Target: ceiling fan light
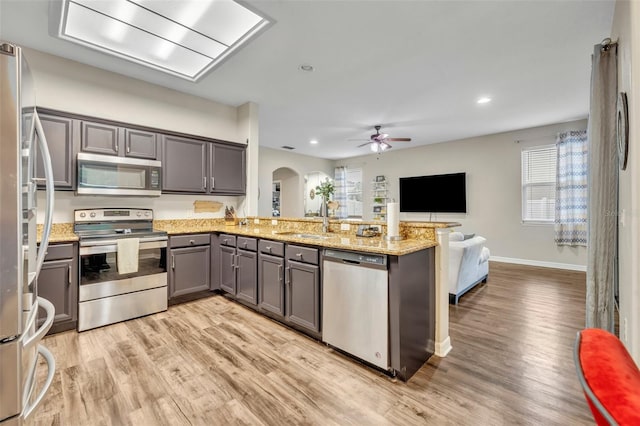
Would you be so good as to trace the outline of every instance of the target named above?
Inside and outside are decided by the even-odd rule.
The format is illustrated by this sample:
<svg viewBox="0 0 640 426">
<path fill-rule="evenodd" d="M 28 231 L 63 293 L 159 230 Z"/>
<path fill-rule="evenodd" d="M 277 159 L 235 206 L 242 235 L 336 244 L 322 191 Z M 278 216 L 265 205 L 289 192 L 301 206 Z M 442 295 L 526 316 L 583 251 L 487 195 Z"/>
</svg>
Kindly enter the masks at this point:
<svg viewBox="0 0 640 426">
<path fill-rule="evenodd" d="M 387 149 L 391 147 L 390 145 L 385 142 L 381 142 L 380 145 L 380 149 L 381 151 L 385 151 Z"/>
<path fill-rule="evenodd" d="M 374 152 L 378 152 L 380 147 L 378 142 L 375 142 L 371 144 L 371 151 Z"/>
</svg>

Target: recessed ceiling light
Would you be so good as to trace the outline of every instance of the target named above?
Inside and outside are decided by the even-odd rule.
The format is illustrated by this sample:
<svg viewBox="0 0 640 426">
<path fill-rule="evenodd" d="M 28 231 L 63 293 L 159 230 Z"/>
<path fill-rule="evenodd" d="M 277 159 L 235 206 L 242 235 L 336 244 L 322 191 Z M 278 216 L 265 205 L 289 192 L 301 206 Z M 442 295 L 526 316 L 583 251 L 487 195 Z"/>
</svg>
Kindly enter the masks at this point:
<svg viewBox="0 0 640 426">
<path fill-rule="evenodd" d="M 265 17 L 232 0 L 204 0 L 176 2 L 149 0 L 114 0 L 106 1 L 84 0 L 64 0 L 52 3 L 60 8 L 60 21 L 55 31 L 60 38 L 161 71 L 195 82 L 206 73 L 271 24 Z"/>
<path fill-rule="evenodd" d="M 310 72 L 314 71 L 314 67 L 311 65 L 307 64 L 303 64 L 299 66 L 299 68 L 301 71 Z"/>
<path fill-rule="evenodd" d="M 318 140 L 312 139 L 314 140 L 310 140 L 310 144 L 314 144 L 312 145 L 318 144 Z"/>
<path fill-rule="evenodd" d="M 479 104 L 485 104 L 491 102 L 492 99 L 488 97 L 482 97 L 477 100 L 478 105 Z"/>
</svg>

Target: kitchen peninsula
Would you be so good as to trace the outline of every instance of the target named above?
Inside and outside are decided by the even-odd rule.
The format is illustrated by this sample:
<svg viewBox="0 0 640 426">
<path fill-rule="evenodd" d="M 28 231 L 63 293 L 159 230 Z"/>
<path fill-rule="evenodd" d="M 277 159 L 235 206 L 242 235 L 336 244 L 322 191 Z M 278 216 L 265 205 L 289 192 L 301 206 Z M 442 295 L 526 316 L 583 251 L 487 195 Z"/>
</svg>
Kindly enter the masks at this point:
<svg viewBox="0 0 640 426">
<path fill-rule="evenodd" d="M 458 225 L 454 223 L 401 223 L 401 233 L 405 239 L 398 241 L 387 241 L 380 237 L 367 238 L 355 236 L 352 222 L 331 220 L 329 233 L 320 233 L 322 222 L 318 219 L 286 219 L 258 218 L 250 217 L 243 226 L 226 226 L 223 219 L 154 220 L 154 228 L 166 231 L 169 235 L 167 254 L 169 278 L 169 299 L 176 295 L 216 291 L 246 306 L 323 342 L 321 318 L 322 308 L 330 301 L 322 300 L 323 260 L 325 249 L 334 249 L 352 253 L 385 255 L 388 280 L 388 368 L 382 369 L 407 381 L 434 352 L 436 329 L 436 231 Z M 73 234 L 61 223 L 54 228 L 53 240 L 57 242 L 72 241 Z M 309 278 L 305 283 L 292 279 L 296 273 Z M 272 285 L 268 281 L 270 266 L 275 272 L 271 275 Z M 275 296 L 266 293 L 276 290 Z"/>
</svg>

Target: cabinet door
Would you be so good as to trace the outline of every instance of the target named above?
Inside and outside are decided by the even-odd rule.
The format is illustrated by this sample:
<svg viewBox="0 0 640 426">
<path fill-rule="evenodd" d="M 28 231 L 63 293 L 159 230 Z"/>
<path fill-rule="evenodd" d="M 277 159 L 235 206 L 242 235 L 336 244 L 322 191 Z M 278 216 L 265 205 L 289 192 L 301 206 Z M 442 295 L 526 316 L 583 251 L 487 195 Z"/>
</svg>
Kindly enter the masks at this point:
<svg viewBox="0 0 640 426">
<path fill-rule="evenodd" d="M 320 302 L 319 279 L 319 267 L 316 265 L 312 265 L 291 261 L 287 261 L 287 306 L 286 313 L 288 321 L 299 326 L 314 332 L 320 332 Z"/>
<path fill-rule="evenodd" d="M 208 142 L 194 140 L 163 135 L 162 138 L 162 155 L 163 191 L 170 192 L 203 193 L 207 193 L 207 150 Z"/>
<path fill-rule="evenodd" d="M 211 178 L 210 187 L 210 192 L 214 193 L 237 194 L 245 194 L 246 171 L 245 160 L 245 148 L 241 146 L 236 147 L 234 146 L 220 145 L 215 143 L 211 145 L 211 167 L 210 174 Z"/>
<path fill-rule="evenodd" d="M 220 288 L 225 291 L 233 295 L 236 295 L 236 279 L 235 256 L 236 250 L 234 247 L 220 246 L 219 250 L 220 254 L 219 258 L 220 260 L 219 268 L 220 278 Z"/>
<path fill-rule="evenodd" d="M 120 128 L 113 125 L 83 121 L 81 127 L 81 150 L 85 152 L 89 152 L 101 154 L 114 155 L 118 155 L 120 147 Z"/>
<path fill-rule="evenodd" d="M 73 119 L 44 114 L 39 115 L 48 145 L 52 164 L 54 184 L 55 190 L 71 190 L 75 189 L 75 161 L 74 142 L 77 132 L 77 128 L 78 122 Z M 36 157 L 36 177 L 44 180 L 44 168 L 39 149 L 38 147 Z M 38 182 L 38 188 L 45 188 L 44 182 Z"/>
<path fill-rule="evenodd" d="M 237 285 L 237 298 L 257 306 L 258 301 L 257 294 L 257 253 L 240 249 L 237 249 L 237 255 L 236 259 L 237 265 L 236 279 Z"/>
<path fill-rule="evenodd" d="M 77 308 L 78 304 L 76 271 L 73 267 L 74 263 L 70 258 L 63 260 L 50 261 L 44 262 L 37 281 L 37 287 L 38 295 L 50 301 L 55 306 L 55 313 L 54 322 L 50 333 L 55 331 L 62 323 L 72 323 L 77 320 Z M 38 326 L 43 322 L 46 316 L 44 310 L 40 309 L 38 315 Z"/>
<path fill-rule="evenodd" d="M 180 248 L 171 250 L 171 269 L 169 287 L 169 298 L 209 289 L 210 259 L 210 250 L 209 246 L 192 247 Z"/>
<path fill-rule="evenodd" d="M 263 254 L 259 255 L 258 279 L 259 305 L 261 309 L 278 315 L 284 317 L 285 296 L 284 287 L 284 259 L 279 257 Z"/>
<path fill-rule="evenodd" d="M 129 129 L 124 129 L 125 149 L 125 156 L 132 157 L 150 159 L 156 160 L 157 156 L 157 150 L 156 133 L 139 130 Z"/>
</svg>

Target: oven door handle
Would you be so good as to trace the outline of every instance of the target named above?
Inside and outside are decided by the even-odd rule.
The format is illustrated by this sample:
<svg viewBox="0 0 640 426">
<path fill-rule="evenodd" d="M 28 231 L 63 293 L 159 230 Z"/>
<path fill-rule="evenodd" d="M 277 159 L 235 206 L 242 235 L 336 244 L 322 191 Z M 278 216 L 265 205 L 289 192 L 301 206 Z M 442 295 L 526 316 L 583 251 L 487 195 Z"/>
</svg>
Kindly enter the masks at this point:
<svg viewBox="0 0 640 426">
<path fill-rule="evenodd" d="M 81 245 L 79 251 L 79 255 L 88 255 L 95 254 L 110 253 L 117 252 L 117 244 L 115 240 L 111 240 L 107 241 L 102 241 L 100 245 L 96 242 L 92 244 L 90 243 L 87 245 Z M 139 250 L 151 249 L 160 248 L 167 248 L 167 240 L 163 240 L 161 241 L 147 241 L 139 243 Z"/>
</svg>

